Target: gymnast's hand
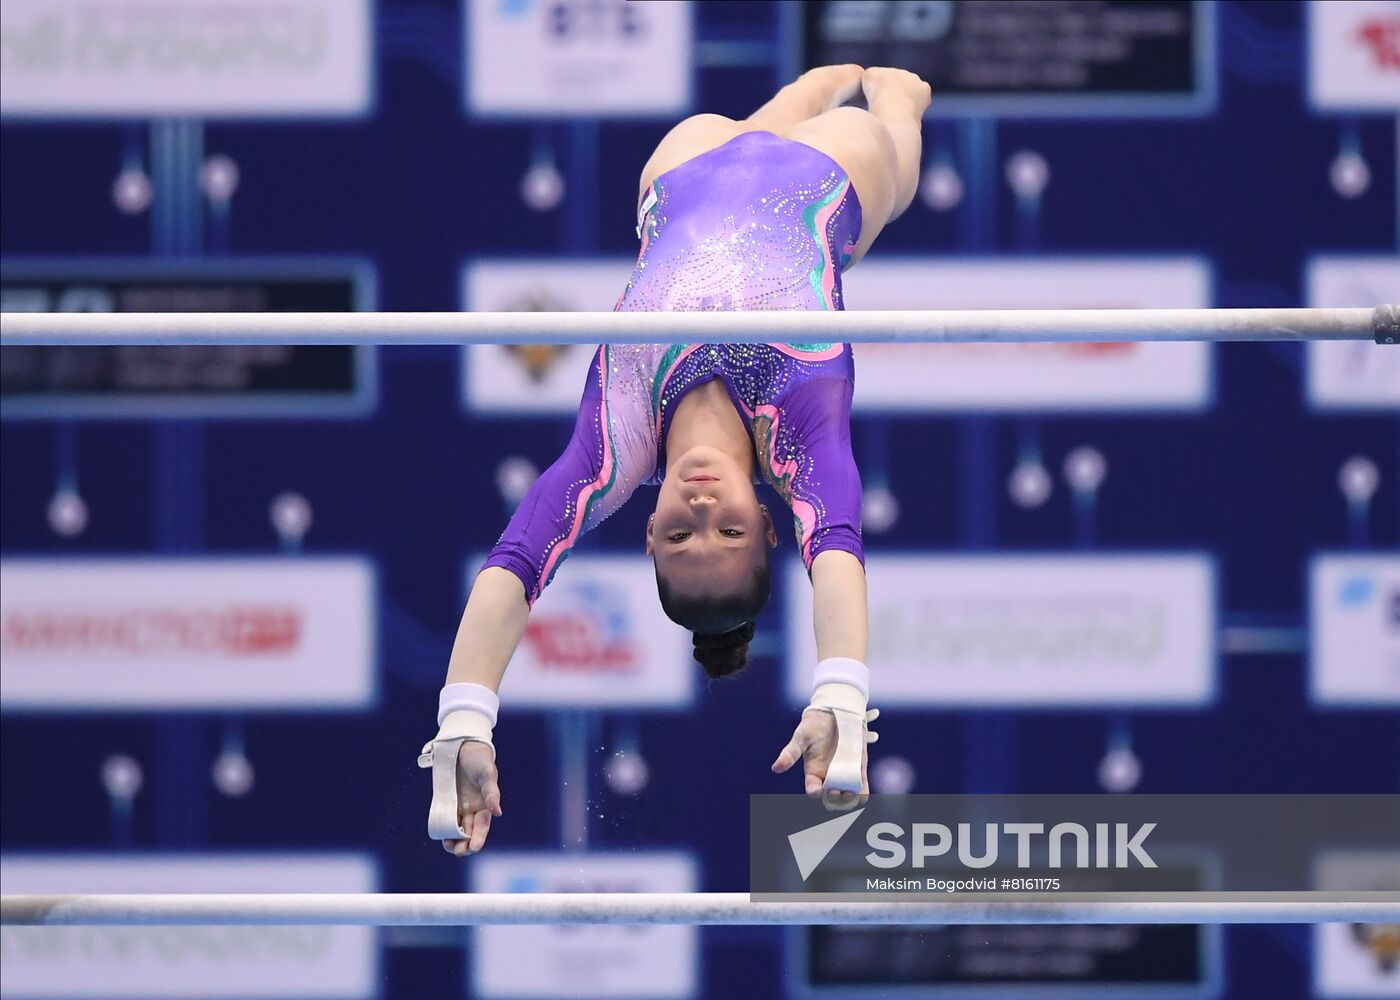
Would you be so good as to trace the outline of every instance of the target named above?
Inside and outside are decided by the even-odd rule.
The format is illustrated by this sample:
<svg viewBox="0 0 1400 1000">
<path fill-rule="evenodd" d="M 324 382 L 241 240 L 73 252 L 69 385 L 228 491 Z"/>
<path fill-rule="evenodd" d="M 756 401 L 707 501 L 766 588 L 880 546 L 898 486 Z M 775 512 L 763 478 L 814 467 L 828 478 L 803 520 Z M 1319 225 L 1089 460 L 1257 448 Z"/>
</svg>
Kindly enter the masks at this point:
<svg viewBox="0 0 1400 1000">
<path fill-rule="evenodd" d="M 491 745 L 482 742 L 466 741 L 461 744 L 457 759 L 458 816 L 461 827 L 469 836 L 465 839 L 451 839 L 441 841 L 445 850 L 461 858 L 482 850 L 493 818 L 502 815 L 498 774 Z"/>
<path fill-rule="evenodd" d="M 773 773 L 785 773 L 800 759 L 804 762 L 804 783 L 806 795 L 821 798 L 826 808 L 833 811 L 846 811 L 867 799 L 870 792 L 866 770 L 868 754 L 862 745 L 860 794 L 833 789 L 823 792 L 823 787 L 838 744 L 838 731 L 836 718 L 831 712 L 810 707 L 804 711 L 792 738 L 782 750 L 772 765 Z"/>
</svg>

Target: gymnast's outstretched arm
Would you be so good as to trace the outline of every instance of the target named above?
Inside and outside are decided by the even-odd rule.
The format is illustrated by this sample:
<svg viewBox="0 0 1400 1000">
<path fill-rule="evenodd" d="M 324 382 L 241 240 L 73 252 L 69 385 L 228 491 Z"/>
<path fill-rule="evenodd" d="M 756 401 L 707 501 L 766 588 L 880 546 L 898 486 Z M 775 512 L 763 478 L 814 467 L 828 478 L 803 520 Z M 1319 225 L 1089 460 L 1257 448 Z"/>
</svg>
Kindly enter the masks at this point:
<svg viewBox="0 0 1400 1000">
<path fill-rule="evenodd" d="M 846 658 L 867 662 L 868 620 L 866 574 L 862 563 L 853 553 L 837 550 L 829 550 L 818 554 L 813 562 L 811 576 L 813 591 L 813 621 L 818 659 Z"/>
<path fill-rule="evenodd" d="M 490 566 L 482 570 L 475 580 L 457 631 L 447 672 L 446 683 L 476 683 L 497 691 L 508 664 L 524 633 L 530 608 L 522 582 L 516 574 L 505 568 Z"/>
<path fill-rule="evenodd" d="M 804 766 L 804 791 L 811 796 L 821 796 L 830 810 L 850 810 L 869 793 L 866 744 L 875 738 L 865 725 L 876 713 L 866 713 L 869 673 L 865 666 L 868 634 L 866 580 L 863 562 L 853 553 L 834 549 L 818 553 L 810 569 L 813 588 L 813 621 L 819 661 L 817 683 L 812 704 L 804 711 L 792 737 L 772 765 L 774 773 L 784 773 L 801 760 Z"/>
<path fill-rule="evenodd" d="M 439 700 L 439 732 L 419 760 L 425 766 L 434 766 L 434 805 L 430 811 L 430 835 L 442 840 L 446 850 L 459 856 L 482 849 L 492 818 L 502 814 L 492 734 L 499 705 L 497 692 L 506 669 L 524 635 L 530 609 L 581 534 L 623 504 L 642 477 L 654 468 L 654 443 L 649 450 L 626 446 L 631 440 L 624 428 L 612 427 L 601 386 L 606 348 L 600 348 L 588 372 L 573 435 L 563 454 L 533 483 L 473 584 L 454 643 L 445 686 Z M 456 752 L 455 776 L 444 767 L 445 755 Z"/>
<path fill-rule="evenodd" d="M 456 801 L 439 803 L 438 779 L 435 773 L 435 812 L 440 805 L 453 815 L 437 817 L 450 831 L 454 826 L 467 835 L 442 839 L 444 849 L 460 857 L 483 849 L 492 819 L 503 814 L 494 747 L 489 738 L 498 702 L 494 698 L 507 666 L 524 633 L 530 608 L 523 582 L 513 571 L 500 567 L 486 567 L 475 580 L 454 641 L 444 692 L 471 692 L 469 699 L 461 699 L 455 716 L 444 718 L 444 731 L 457 727 L 449 735 L 468 736 L 456 745 L 455 794 L 445 796 Z M 431 765 L 435 740 L 424 751 Z M 490 725 L 482 718 L 489 713 Z"/>
<path fill-rule="evenodd" d="M 774 761 L 773 770 L 781 774 L 803 761 L 804 787 L 809 796 L 823 795 L 828 808 L 849 809 L 867 793 L 865 743 L 874 737 L 866 726 L 870 674 L 866 665 L 868 634 L 866 580 L 860 531 L 862 488 L 850 438 L 850 412 L 853 395 L 853 371 L 838 376 L 807 381 L 784 398 L 784 419 L 804 444 L 805 459 L 788 476 L 771 482 L 795 510 L 800 552 L 809 570 L 813 591 L 813 624 L 818 659 L 812 703 L 802 716 L 792 738 Z"/>
</svg>

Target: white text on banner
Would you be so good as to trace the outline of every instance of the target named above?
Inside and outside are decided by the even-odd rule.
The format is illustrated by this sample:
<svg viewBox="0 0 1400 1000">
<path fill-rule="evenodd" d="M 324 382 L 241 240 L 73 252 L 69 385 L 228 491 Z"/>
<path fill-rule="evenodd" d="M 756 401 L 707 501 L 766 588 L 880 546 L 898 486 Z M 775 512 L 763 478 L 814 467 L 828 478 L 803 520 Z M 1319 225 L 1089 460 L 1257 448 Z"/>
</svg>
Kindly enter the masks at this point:
<svg viewBox="0 0 1400 1000">
<path fill-rule="evenodd" d="M 117 346 L 7 346 L 0 350 L 0 419 L 148 419 L 152 417 L 339 418 L 366 416 L 377 403 L 376 347 L 363 345 L 127 345 Z M 374 311 L 376 304 L 376 272 L 370 262 L 349 258 L 239 256 L 235 257 L 151 258 L 130 257 L 0 258 L 0 308 L 6 312 L 49 313 Z"/>
<path fill-rule="evenodd" d="M 862 344 L 855 347 L 856 375 L 854 405 L 858 411 L 1198 410 L 1208 405 L 1212 396 L 1211 352 L 1208 343 L 1147 343 L 942 345 L 928 344 Z M 853 310 L 941 309 L 1194 308 L 1210 306 L 1210 275 L 1206 265 L 1196 258 L 899 258 L 883 257 L 862 263 L 843 278 L 845 303 Z"/>
<path fill-rule="evenodd" d="M 477 114 L 539 117 L 635 115 L 682 116 L 692 101 L 693 14 L 689 0 L 466 0 L 464 18 L 467 33 L 466 90 L 468 109 Z"/>
<path fill-rule="evenodd" d="M 1038 708 L 1133 705 L 1202 706 L 1214 699 L 1216 683 L 1216 602 L 1213 563 L 1200 555 L 873 555 L 868 558 L 870 627 L 871 701 L 879 707 L 917 706 Z M 788 696 L 794 705 L 808 701 L 817 654 L 811 632 L 811 593 L 801 566 L 793 563 L 787 574 Z"/>
<path fill-rule="evenodd" d="M 475 928 L 472 967 L 473 994 L 491 1000 L 514 1000 L 558 996 L 581 998 L 691 998 L 697 993 L 698 928 L 681 926 L 594 926 L 581 927 L 533 926 Z M 698 888 L 696 864 L 690 855 L 662 853 L 486 853 L 471 864 L 472 892 L 695 892 Z"/>
<path fill-rule="evenodd" d="M 62 928 L 5 927 L 0 932 L 6 998 L 223 998 L 241 1000 L 260 998 L 367 998 L 379 995 L 379 952 L 373 927 L 288 926 L 138 927 L 99 926 Z M 0 855 L 0 878 L 7 893 L 110 893 L 377 892 L 377 867 L 366 854 L 313 854 Z"/>
<path fill-rule="evenodd" d="M 280 0 L 276 3 L 254 3 L 238 0 L 7 0 L 0 8 L 0 114 L 36 117 L 360 117 L 372 105 L 373 62 L 370 0 Z"/>
</svg>

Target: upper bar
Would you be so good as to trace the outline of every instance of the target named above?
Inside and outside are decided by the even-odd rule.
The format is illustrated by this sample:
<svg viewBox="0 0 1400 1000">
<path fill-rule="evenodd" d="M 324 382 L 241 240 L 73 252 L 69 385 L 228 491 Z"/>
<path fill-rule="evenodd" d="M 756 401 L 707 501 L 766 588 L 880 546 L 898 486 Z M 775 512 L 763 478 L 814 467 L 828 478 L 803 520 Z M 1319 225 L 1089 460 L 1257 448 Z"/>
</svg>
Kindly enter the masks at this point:
<svg viewBox="0 0 1400 1000">
<path fill-rule="evenodd" d="M 974 310 L 651 312 L 111 313 L 0 313 L 0 346 L 44 345 L 455 344 L 725 342 L 881 342 L 926 343 L 1344 340 L 1395 339 L 1397 306 L 1368 308 L 1252 309 Z"/>
<path fill-rule="evenodd" d="M 823 899 L 757 903 L 741 893 L 347 894 L 295 894 L 7 895 L 0 898 L 0 924 L 59 926 L 92 925 L 436 925 L 463 926 L 543 924 L 814 925 L 843 924 L 923 925 L 1024 924 L 1196 924 L 1365 922 L 1388 923 L 1400 921 L 1400 899 L 1393 893 L 1377 893 L 1366 899 L 1341 898 L 1313 892 L 1296 899 L 1282 893 L 1241 900 L 1204 898 L 1192 893 L 1174 893 L 1161 900 L 1089 898 L 967 900 L 848 902 Z"/>
</svg>

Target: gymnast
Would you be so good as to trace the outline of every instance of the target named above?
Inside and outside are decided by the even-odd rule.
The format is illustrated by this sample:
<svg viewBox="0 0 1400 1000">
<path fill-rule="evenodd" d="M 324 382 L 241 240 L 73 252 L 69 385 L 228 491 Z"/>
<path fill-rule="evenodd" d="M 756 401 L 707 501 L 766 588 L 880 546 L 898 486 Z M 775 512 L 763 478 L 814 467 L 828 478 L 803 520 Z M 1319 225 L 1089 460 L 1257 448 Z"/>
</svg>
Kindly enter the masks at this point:
<svg viewBox="0 0 1400 1000">
<path fill-rule="evenodd" d="M 439 703 L 439 731 L 418 760 L 434 772 L 429 835 L 458 857 L 482 850 L 492 819 L 502 814 L 492 732 L 499 708 L 498 685 L 523 634 L 530 609 L 581 534 L 610 516 L 643 483 L 661 487 L 646 529 L 645 552 L 653 558 L 660 602 L 667 616 L 693 633 L 694 657 L 713 679 L 742 669 L 757 617 L 769 598 L 771 549 L 779 543 L 773 519 L 753 488 L 761 475 L 791 508 L 800 552 L 813 586 L 817 668 L 813 699 L 771 769 L 781 774 L 803 759 L 805 791 L 835 809 L 849 809 L 867 793 L 865 744 L 875 738 L 868 729 L 867 608 L 860 524 L 861 486 L 849 439 L 854 364 L 846 343 L 756 344 L 602 345 L 591 363 L 571 442 L 529 490 L 474 583 L 460 623 Z M 744 121 L 698 114 L 667 133 L 642 171 L 638 215 L 639 257 L 617 311 L 842 310 L 841 273 L 863 257 L 885 225 L 906 210 L 915 195 L 929 85 L 905 70 L 842 65 L 811 69 Z"/>
</svg>

